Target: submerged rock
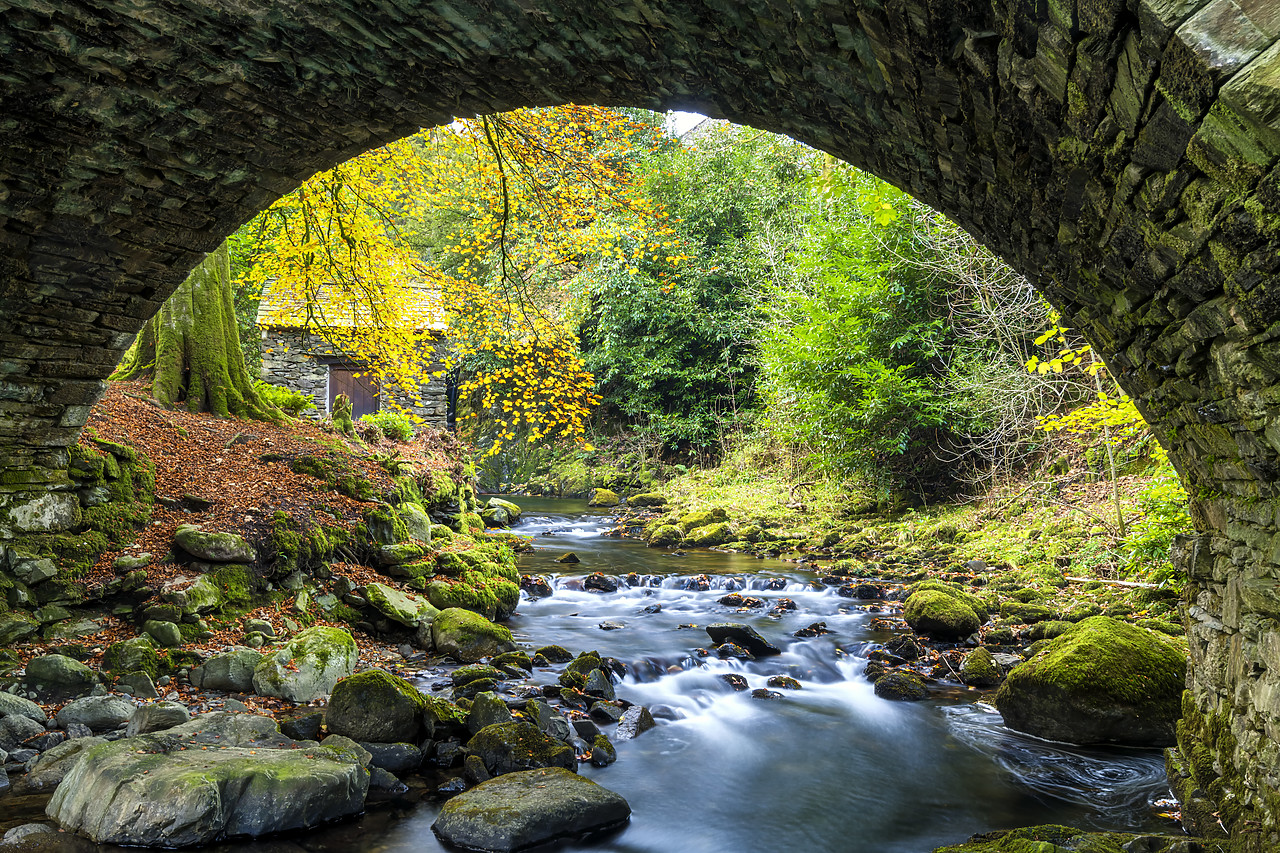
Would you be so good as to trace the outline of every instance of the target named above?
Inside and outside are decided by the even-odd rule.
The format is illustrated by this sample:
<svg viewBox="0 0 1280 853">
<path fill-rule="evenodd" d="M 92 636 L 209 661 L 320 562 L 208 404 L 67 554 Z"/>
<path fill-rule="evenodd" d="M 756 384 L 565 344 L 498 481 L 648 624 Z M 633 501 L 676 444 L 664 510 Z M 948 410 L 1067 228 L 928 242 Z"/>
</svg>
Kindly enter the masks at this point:
<svg viewBox="0 0 1280 853">
<path fill-rule="evenodd" d="M 630 807 L 621 796 L 565 769 L 549 768 L 508 774 L 485 782 L 446 802 L 432 828 L 443 841 L 463 848 L 494 853 L 509 853 L 558 838 L 621 825 L 629 819 Z"/>
<path fill-rule="evenodd" d="M 1008 727 L 1044 738 L 1075 743 L 1112 743 L 1147 746 L 1163 746 L 1173 744 L 1187 665 L 1186 651 L 1172 638 L 1100 615 L 1085 620 L 1047 645 L 1028 661 L 1012 669 L 994 699 Z"/>
<path fill-rule="evenodd" d="M 233 747 L 178 751 L 179 740 L 165 735 L 152 735 L 96 745 L 85 752 L 58 787 L 46 810 L 67 831 L 77 832 L 100 844 L 177 847 L 205 844 L 228 836 L 253 836 L 310 827 L 363 810 L 370 774 L 357 762 L 328 749 L 281 749 Z"/>
</svg>

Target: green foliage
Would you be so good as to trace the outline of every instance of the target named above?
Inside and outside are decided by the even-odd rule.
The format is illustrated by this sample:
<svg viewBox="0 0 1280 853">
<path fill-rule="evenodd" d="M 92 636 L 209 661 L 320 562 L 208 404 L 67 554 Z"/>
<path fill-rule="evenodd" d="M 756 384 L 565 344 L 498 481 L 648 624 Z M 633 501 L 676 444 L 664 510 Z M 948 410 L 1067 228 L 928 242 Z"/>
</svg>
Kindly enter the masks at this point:
<svg viewBox="0 0 1280 853">
<path fill-rule="evenodd" d="M 1130 526 L 1123 547 L 1127 570 L 1132 574 L 1152 582 L 1171 585 L 1175 589 L 1180 589 L 1183 578 L 1177 574 L 1170 560 L 1170 550 L 1174 536 L 1194 530 L 1187 508 L 1188 496 L 1172 466 L 1166 460 L 1152 475 L 1146 487 L 1139 495 L 1139 503 L 1143 512 Z"/>
<path fill-rule="evenodd" d="M 295 391 L 259 380 L 255 380 L 253 384 L 260 398 L 283 411 L 291 417 L 298 417 L 302 412 L 316 408 L 314 401 L 310 395 Z"/>
<path fill-rule="evenodd" d="M 382 409 L 376 412 L 364 415 L 360 419 L 360 423 L 370 423 L 376 425 L 386 437 L 403 442 L 411 441 L 415 435 L 413 423 L 405 413 L 387 409 Z"/>
</svg>

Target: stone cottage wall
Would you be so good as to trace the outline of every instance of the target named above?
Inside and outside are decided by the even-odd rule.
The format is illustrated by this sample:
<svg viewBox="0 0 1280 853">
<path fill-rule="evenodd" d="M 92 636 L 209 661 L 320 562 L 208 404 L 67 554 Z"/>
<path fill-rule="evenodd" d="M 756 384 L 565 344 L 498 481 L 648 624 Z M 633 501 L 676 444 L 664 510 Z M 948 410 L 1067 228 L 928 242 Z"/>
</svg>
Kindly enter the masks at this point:
<svg viewBox="0 0 1280 853">
<path fill-rule="evenodd" d="M 261 377 L 264 381 L 311 396 L 317 407 L 305 414 L 318 418 L 328 415 L 328 364 L 341 361 L 321 336 L 299 329 L 270 327 L 262 330 L 262 366 Z M 431 378 L 420 387 L 421 402 L 413 400 L 409 395 L 383 388 L 380 403 L 384 408 L 394 403 L 420 417 L 432 428 L 448 428 L 447 382 L 445 376 Z M 445 340 L 439 339 L 430 355 L 432 372 L 443 372 Z"/>
</svg>

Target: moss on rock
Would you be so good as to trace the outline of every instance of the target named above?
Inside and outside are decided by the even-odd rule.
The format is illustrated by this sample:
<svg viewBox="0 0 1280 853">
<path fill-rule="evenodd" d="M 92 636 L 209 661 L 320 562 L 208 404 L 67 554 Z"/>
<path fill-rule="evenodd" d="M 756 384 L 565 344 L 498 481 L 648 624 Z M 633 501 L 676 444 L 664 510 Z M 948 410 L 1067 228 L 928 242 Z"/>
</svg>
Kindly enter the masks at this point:
<svg viewBox="0 0 1280 853">
<path fill-rule="evenodd" d="M 1050 642 L 1031 659 L 1013 669 L 995 698 L 996 704 L 1009 727 L 1042 737 L 1076 743 L 1114 743 L 1149 746 L 1173 744 L 1188 660 L 1185 648 L 1172 638 L 1102 616 L 1094 616 L 1079 623 L 1070 630 Z"/>
<path fill-rule="evenodd" d="M 933 589 L 925 589 L 912 593 L 907 599 L 904 610 L 904 618 L 914 631 L 939 640 L 949 641 L 960 640 L 976 632 L 981 624 L 979 618 L 972 608 L 959 598 L 944 591 Z"/>
<path fill-rule="evenodd" d="M 356 741 L 382 743 L 417 742 L 423 729 L 425 701 L 421 693 L 403 678 L 378 669 L 369 669 L 339 680 L 333 688 L 326 715 L 326 725 L 330 732 L 348 737 Z"/>
</svg>

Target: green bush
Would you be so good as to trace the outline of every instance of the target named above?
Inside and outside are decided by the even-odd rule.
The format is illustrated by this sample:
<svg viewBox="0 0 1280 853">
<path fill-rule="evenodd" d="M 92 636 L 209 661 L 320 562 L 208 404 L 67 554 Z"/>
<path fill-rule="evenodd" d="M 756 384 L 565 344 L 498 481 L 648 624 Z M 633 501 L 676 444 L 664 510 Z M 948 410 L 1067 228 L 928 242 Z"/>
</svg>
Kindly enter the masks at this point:
<svg viewBox="0 0 1280 853">
<path fill-rule="evenodd" d="M 292 417 L 298 417 L 302 412 L 316 408 L 313 398 L 307 394 L 298 392 L 259 380 L 254 380 L 254 388 L 263 400 L 281 410 Z"/>
<path fill-rule="evenodd" d="M 360 422 L 374 425 L 379 428 L 385 436 L 394 440 L 405 442 L 413 439 L 415 435 L 415 430 L 412 422 L 406 413 L 390 410 L 381 410 L 362 416 Z"/>
</svg>

